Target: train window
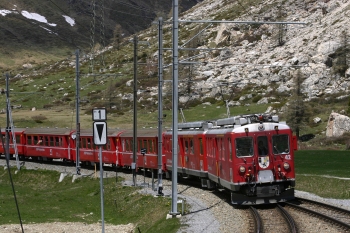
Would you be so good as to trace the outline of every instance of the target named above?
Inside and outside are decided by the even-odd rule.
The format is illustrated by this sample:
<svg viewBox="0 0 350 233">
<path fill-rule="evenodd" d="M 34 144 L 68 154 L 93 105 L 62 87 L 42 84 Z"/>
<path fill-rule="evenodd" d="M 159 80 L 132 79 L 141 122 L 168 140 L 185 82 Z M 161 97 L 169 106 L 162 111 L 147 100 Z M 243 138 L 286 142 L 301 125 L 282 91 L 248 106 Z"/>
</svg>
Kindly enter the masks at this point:
<svg viewBox="0 0 350 233">
<path fill-rule="evenodd" d="M 126 143 L 125 139 L 122 139 L 121 141 L 122 151 L 126 151 Z"/>
<path fill-rule="evenodd" d="M 203 155 L 203 145 L 202 138 L 199 138 L 199 143 L 200 151 L 200 155 Z"/>
<path fill-rule="evenodd" d="M 244 137 L 240 138 L 236 138 L 235 140 L 236 152 L 236 156 L 239 157 L 249 156 L 253 156 L 253 138 L 251 137 Z"/>
<path fill-rule="evenodd" d="M 269 151 L 268 153 L 268 141 L 266 136 L 260 136 L 257 138 L 258 144 L 258 152 L 259 156 L 264 156 L 268 155 Z"/>
<path fill-rule="evenodd" d="M 148 152 L 150 153 L 153 153 L 154 151 L 154 147 L 153 140 L 148 140 L 148 146 L 149 144 L 148 148 Z"/>
<path fill-rule="evenodd" d="M 80 138 L 79 148 L 86 148 L 86 138 Z"/>
<path fill-rule="evenodd" d="M 126 151 L 131 151 L 132 146 L 130 145 L 130 141 L 128 138 L 126 141 Z"/>
<path fill-rule="evenodd" d="M 143 140 L 143 146 L 140 145 L 140 148 L 147 148 L 147 151 L 149 151 L 148 146 L 148 141 L 147 140 Z M 141 151 L 141 150 L 140 149 L 140 151 Z"/>
<path fill-rule="evenodd" d="M 229 161 L 232 161 L 232 147 L 231 138 L 227 138 L 228 142 L 229 156 Z"/>
<path fill-rule="evenodd" d="M 43 145 L 48 146 L 49 146 L 49 138 L 50 137 L 46 136 L 42 138 L 44 139 L 43 144 Z"/>
<path fill-rule="evenodd" d="M 185 139 L 187 138 L 182 138 L 184 147 L 184 153 L 187 154 L 188 154 L 189 149 L 189 145 L 187 140 Z"/>
<path fill-rule="evenodd" d="M 34 136 L 33 139 L 34 144 L 37 145 L 39 143 L 40 145 L 39 139 L 38 141 L 38 136 Z"/>
<path fill-rule="evenodd" d="M 27 143 L 28 145 L 32 145 L 32 137 L 31 136 L 27 136 Z"/>
<path fill-rule="evenodd" d="M 49 140 L 50 138 L 49 145 L 51 146 L 55 146 L 54 139 L 54 137 L 50 137 Z"/>
<path fill-rule="evenodd" d="M 222 138 L 217 138 L 216 141 L 217 147 L 218 157 L 221 161 L 223 157 L 222 154 Z"/>
<path fill-rule="evenodd" d="M 21 143 L 20 139 L 20 135 L 16 135 L 15 137 L 16 139 L 16 143 Z"/>
<path fill-rule="evenodd" d="M 91 149 L 93 149 L 93 144 L 92 146 L 91 138 L 87 138 L 87 143 L 86 148 Z"/>
<path fill-rule="evenodd" d="M 213 158 L 215 155 L 215 140 L 212 138 L 208 138 L 207 149 L 208 156 Z"/>
<path fill-rule="evenodd" d="M 62 147 L 62 139 L 59 137 L 55 137 L 55 140 L 56 144 L 55 142 L 56 146 L 60 147 L 61 145 Z"/>
<path fill-rule="evenodd" d="M 289 136 L 286 134 L 282 134 L 284 135 L 273 135 L 272 137 L 273 153 L 276 154 L 285 154 L 290 152 L 289 145 Z"/>
<path fill-rule="evenodd" d="M 189 143 L 190 149 L 190 153 L 193 154 L 194 154 L 194 148 L 193 143 L 193 139 L 191 138 Z"/>
<path fill-rule="evenodd" d="M 109 140 L 107 140 L 107 145 L 106 145 L 109 151 L 110 149 L 111 151 L 111 144 Z"/>
<path fill-rule="evenodd" d="M 225 161 L 226 160 L 225 157 L 226 154 L 225 151 L 224 139 L 223 138 L 219 141 L 221 141 L 221 152 L 222 160 Z"/>
</svg>

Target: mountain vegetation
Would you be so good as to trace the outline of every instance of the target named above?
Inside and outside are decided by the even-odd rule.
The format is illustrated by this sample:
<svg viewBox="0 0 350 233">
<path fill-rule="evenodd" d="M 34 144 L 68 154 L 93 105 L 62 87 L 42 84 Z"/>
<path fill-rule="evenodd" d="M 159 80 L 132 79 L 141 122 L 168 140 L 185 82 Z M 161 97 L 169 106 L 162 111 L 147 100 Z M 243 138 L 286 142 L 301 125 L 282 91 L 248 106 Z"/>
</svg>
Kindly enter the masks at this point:
<svg viewBox="0 0 350 233">
<path fill-rule="evenodd" d="M 343 1 L 294 1 L 242 0 L 238 1 L 220 0 L 179 1 L 181 6 L 179 16 L 181 20 L 208 20 L 194 23 L 179 23 L 179 107 L 182 113 L 182 121 L 209 120 L 240 114 L 268 112 L 277 114 L 290 125 L 299 136 L 307 134 L 317 135 L 314 139 L 302 144 L 302 148 L 330 148 L 344 149 L 349 140 L 347 134 L 340 138 L 325 138 L 325 130 L 329 115 L 333 111 L 348 115 L 350 70 L 348 64 L 348 20 L 346 16 L 350 10 L 350 4 Z M 108 122 L 110 127 L 132 128 L 133 102 L 133 77 L 137 76 L 137 92 L 138 126 L 143 127 L 157 127 L 158 75 L 158 18 L 163 17 L 163 93 L 164 127 L 171 127 L 172 101 L 171 85 L 172 77 L 172 26 L 171 22 L 172 4 L 168 1 L 105 1 L 105 6 L 97 5 L 92 9 L 91 2 L 79 0 L 39 2 L 35 0 L 0 3 L 0 9 L 19 12 L 1 16 L 0 29 L 1 42 L 0 53 L 0 70 L 9 76 L 10 98 L 13 109 L 12 113 L 16 127 L 73 127 L 76 102 L 76 52 L 79 51 L 79 89 L 82 127 L 91 127 L 91 109 L 95 107 L 106 107 L 109 113 Z M 35 12 L 46 17 L 48 23 L 54 23 L 58 26 L 50 26 L 22 16 L 21 11 Z M 75 20 L 76 25 L 70 26 L 62 15 L 67 15 Z M 4 94 L 0 101 L 1 106 L 6 106 L 6 99 Z M 1 126 L 6 124 L 5 115 L 1 115 Z M 136 73 L 134 60 L 135 54 L 137 58 Z M 1 85 L 5 89 L 5 82 L 1 81 Z M 322 120 L 316 122 L 316 117 Z"/>
</svg>

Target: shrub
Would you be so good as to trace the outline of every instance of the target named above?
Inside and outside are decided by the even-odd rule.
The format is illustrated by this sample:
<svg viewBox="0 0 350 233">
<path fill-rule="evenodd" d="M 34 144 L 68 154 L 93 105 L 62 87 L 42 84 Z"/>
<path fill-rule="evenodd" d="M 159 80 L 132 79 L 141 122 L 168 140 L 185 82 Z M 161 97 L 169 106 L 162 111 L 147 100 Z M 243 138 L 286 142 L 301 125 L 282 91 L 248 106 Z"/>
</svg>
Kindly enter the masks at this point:
<svg viewBox="0 0 350 233">
<path fill-rule="evenodd" d="M 261 95 L 256 95 L 258 96 L 253 97 L 252 102 L 254 103 L 256 103 L 263 98 L 262 97 Z"/>
<path fill-rule="evenodd" d="M 32 119 L 37 123 L 44 123 L 42 122 L 48 119 L 46 117 L 41 115 L 36 115 L 38 116 L 33 116 Z"/>
</svg>

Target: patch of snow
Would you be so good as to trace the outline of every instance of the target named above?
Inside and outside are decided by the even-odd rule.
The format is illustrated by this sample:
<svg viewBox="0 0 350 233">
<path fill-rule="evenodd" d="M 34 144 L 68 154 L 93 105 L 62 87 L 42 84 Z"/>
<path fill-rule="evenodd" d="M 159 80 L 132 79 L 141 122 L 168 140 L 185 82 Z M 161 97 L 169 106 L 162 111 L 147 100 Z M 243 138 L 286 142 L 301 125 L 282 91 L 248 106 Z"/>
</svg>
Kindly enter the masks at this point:
<svg viewBox="0 0 350 233">
<path fill-rule="evenodd" d="M 3 9 L 1 10 L 0 11 L 0 15 L 5 16 L 8 14 L 13 13 L 13 12 L 9 10 L 5 10 Z"/>
<path fill-rule="evenodd" d="M 72 18 L 68 16 L 64 15 L 62 16 L 65 18 L 66 22 L 70 24 L 72 26 L 76 25 L 75 24 L 75 20 Z"/>
<path fill-rule="evenodd" d="M 48 20 L 47 22 L 46 17 L 42 16 L 39 14 L 35 13 L 31 13 L 27 11 L 23 11 L 21 12 L 22 16 L 26 17 L 26 18 L 35 20 L 39 22 L 45 23 L 51 26 L 57 26 L 57 24 L 52 23 L 48 23 Z"/>
</svg>

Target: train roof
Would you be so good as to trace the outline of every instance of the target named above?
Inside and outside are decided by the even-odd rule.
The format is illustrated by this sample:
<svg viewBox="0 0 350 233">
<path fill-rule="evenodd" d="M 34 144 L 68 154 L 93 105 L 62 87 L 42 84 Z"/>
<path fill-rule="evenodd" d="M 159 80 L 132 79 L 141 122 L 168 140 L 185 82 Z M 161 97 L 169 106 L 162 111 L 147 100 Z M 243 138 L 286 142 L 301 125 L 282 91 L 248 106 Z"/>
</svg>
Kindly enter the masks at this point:
<svg viewBox="0 0 350 233">
<path fill-rule="evenodd" d="M 26 128 L 15 128 L 14 127 L 13 132 L 17 133 L 18 132 L 22 132 L 26 130 Z M 5 128 L 1 128 L 1 132 L 4 134 L 6 132 L 6 128 L 4 127 Z"/>
<path fill-rule="evenodd" d="M 73 131 L 72 129 L 58 128 L 28 128 L 23 132 L 26 134 L 34 134 L 51 135 L 53 134 L 58 135 L 69 135 Z"/>
<path fill-rule="evenodd" d="M 178 132 L 185 131 L 204 131 L 216 129 L 233 128 L 241 127 L 242 126 L 257 123 L 271 122 L 275 123 L 279 123 L 279 116 L 265 113 L 259 114 L 252 114 L 240 115 L 226 118 L 208 121 L 200 121 L 180 123 L 178 125 Z"/>
<path fill-rule="evenodd" d="M 137 129 L 137 137 L 158 137 L 158 129 L 156 128 L 154 129 Z M 133 130 L 126 130 L 119 136 L 122 137 L 133 137 Z"/>
<path fill-rule="evenodd" d="M 117 136 L 121 133 L 125 131 L 126 130 L 120 129 L 107 129 L 107 135 L 110 136 Z M 92 136 L 93 134 L 93 130 L 92 128 L 90 129 L 81 129 L 80 132 L 80 136 Z M 76 130 L 74 130 L 73 134 L 76 134 Z"/>
</svg>

